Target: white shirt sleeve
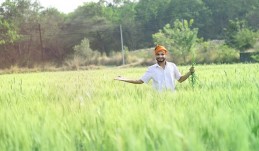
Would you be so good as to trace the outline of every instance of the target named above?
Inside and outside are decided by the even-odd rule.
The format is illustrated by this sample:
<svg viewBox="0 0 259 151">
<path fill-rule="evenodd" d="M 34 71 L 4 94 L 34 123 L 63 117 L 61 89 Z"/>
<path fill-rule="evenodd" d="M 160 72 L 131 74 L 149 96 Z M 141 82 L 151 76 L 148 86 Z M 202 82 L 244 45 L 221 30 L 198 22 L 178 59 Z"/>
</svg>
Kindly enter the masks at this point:
<svg viewBox="0 0 259 151">
<path fill-rule="evenodd" d="M 177 67 L 175 64 L 173 64 L 174 70 L 175 79 L 178 80 L 182 77 L 180 76 L 182 76 Z"/>
<path fill-rule="evenodd" d="M 152 77 L 152 73 L 153 74 L 150 67 L 149 69 L 148 67 L 148 69 L 144 75 L 140 78 L 144 83 L 148 83 Z"/>
</svg>

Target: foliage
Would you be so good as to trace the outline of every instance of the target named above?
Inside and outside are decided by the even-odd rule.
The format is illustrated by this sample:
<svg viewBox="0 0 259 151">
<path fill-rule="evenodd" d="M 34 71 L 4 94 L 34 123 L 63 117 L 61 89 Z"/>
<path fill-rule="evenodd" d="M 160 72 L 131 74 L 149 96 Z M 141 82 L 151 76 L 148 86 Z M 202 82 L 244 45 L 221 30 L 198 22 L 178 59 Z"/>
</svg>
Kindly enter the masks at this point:
<svg viewBox="0 0 259 151">
<path fill-rule="evenodd" d="M 205 5 L 208 7 L 211 14 L 207 19 L 212 18 L 213 18 L 209 24 L 205 25 L 209 30 L 206 31 L 210 33 L 210 39 L 220 39 L 224 38 L 225 33 L 224 29 L 228 26 L 230 20 L 234 20 L 237 19 L 241 21 L 244 20 L 246 21 L 246 15 L 250 13 L 255 11 L 259 6 L 259 4 L 258 0 L 251 0 L 247 2 L 247 3 L 242 0 L 204 0 Z M 203 29 L 198 28 L 201 30 Z"/>
<path fill-rule="evenodd" d="M 238 62 L 239 60 L 239 51 L 225 44 L 224 41 L 216 40 L 212 40 L 214 41 L 208 41 L 200 43 L 197 45 L 197 49 L 196 52 L 198 57 L 196 57 L 197 64 L 198 63 L 206 64 L 217 63 L 229 63 Z"/>
<path fill-rule="evenodd" d="M 198 39 L 197 37 L 198 31 L 198 29 L 197 28 L 191 29 L 191 25 L 193 24 L 193 20 L 191 20 L 188 22 L 187 20 L 183 20 L 182 23 L 180 20 L 176 20 L 174 23 L 174 27 L 172 29 L 171 26 L 169 24 L 165 25 L 165 27 L 157 33 L 153 35 L 154 43 L 157 44 L 161 44 L 166 46 L 172 53 L 179 54 L 184 57 L 184 61 L 186 61 L 186 56 L 190 53 L 191 53 L 195 54 L 193 49 Z M 174 52 L 171 51 L 174 50 Z"/>
<path fill-rule="evenodd" d="M 240 52 L 226 45 L 223 45 L 219 46 L 219 47 L 216 53 L 217 55 L 216 59 L 215 60 L 216 63 L 230 63 L 237 62 L 238 59 L 236 58 L 239 58 L 239 54 L 237 53 Z"/>
<path fill-rule="evenodd" d="M 237 19 L 233 20 L 229 20 L 227 28 L 224 29 L 225 33 L 225 38 L 224 36 L 226 44 L 232 47 L 235 47 L 235 38 L 234 38 L 237 32 L 238 32 L 242 29 L 247 28 L 246 22 L 244 20 L 240 20 Z"/>
<path fill-rule="evenodd" d="M 255 60 L 257 62 L 259 62 L 259 54 L 255 55 L 252 55 L 251 58 Z"/>
<path fill-rule="evenodd" d="M 241 50 L 245 50 L 253 47 L 256 42 L 256 33 L 246 28 L 247 29 L 243 29 L 239 31 L 238 31 L 234 37 L 234 38 L 236 45 L 237 49 Z"/>
<path fill-rule="evenodd" d="M 257 32 L 257 40 L 254 46 L 255 47 L 253 47 L 256 52 L 259 52 L 259 32 Z"/>
<path fill-rule="evenodd" d="M 81 58 L 82 58 L 83 61 L 84 59 L 84 64 L 87 65 L 91 64 L 92 60 L 99 57 L 100 55 L 100 53 L 96 51 L 94 51 L 90 48 L 90 44 L 88 39 L 84 38 L 79 45 L 74 46 L 74 56 Z"/>
<path fill-rule="evenodd" d="M 230 20 L 229 23 L 228 28 L 225 29 L 226 33 L 225 39 L 226 37 L 226 44 L 234 48 L 236 48 L 240 50 L 241 51 L 243 51 L 247 49 L 252 48 L 256 41 L 256 33 L 252 31 L 252 30 L 247 27 L 247 25 L 246 21 L 242 20 L 241 20 L 235 19 L 237 20 Z"/>
<path fill-rule="evenodd" d="M 50 8 L 43 10 L 40 15 L 39 24 L 41 32 L 43 46 L 46 51 L 45 52 L 45 60 L 47 60 L 50 62 L 55 62 L 60 64 L 63 60 L 62 60 L 64 56 L 68 56 L 69 54 L 70 53 L 65 50 L 65 46 L 64 43 L 66 43 L 66 32 L 63 28 L 62 26 L 64 23 L 65 19 L 65 15 L 59 12 L 57 9 L 53 8 Z"/>
<path fill-rule="evenodd" d="M 67 50 L 66 51 L 71 53 L 72 48 L 79 43 L 79 41 L 85 37 L 90 40 L 91 46 L 92 48 L 97 50 L 101 53 L 104 53 L 109 54 L 110 48 L 109 50 L 110 47 L 115 45 L 115 46 L 119 45 L 119 43 L 115 41 L 116 42 L 112 42 L 114 34 L 114 29 L 112 28 L 115 28 L 112 23 L 113 20 L 107 20 L 111 18 L 107 17 L 109 12 L 107 11 L 107 15 L 105 11 L 106 10 L 110 10 L 108 9 L 104 9 L 102 5 L 100 5 L 97 3 L 86 3 L 86 4 L 79 7 L 73 12 L 72 12 L 66 20 L 63 29 L 68 35 L 71 35 L 68 37 L 64 37 L 65 41 L 66 41 L 65 45 Z M 116 39 L 120 39 L 119 34 L 118 32 L 118 38 Z"/>
<path fill-rule="evenodd" d="M 12 24 L 7 22 L 7 21 L 1 18 L 0 19 L 0 32 L 1 30 L 0 37 L 0 45 L 11 43 L 15 42 L 19 37 L 19 36 L 16 31 Z"/>
<path fill-rule="evenodd" d="M 254 9 L 251 9 L 247 14 L 245 19 L 247 20 L 249 26 L 253 28 L 254 29 L 258 29 L 259 27 L 259 22 L 258 17 L 259 19 L 259 12 L 258 14 L 259 10 L 259 7 L 254 7 Z"/>
<path fill-rule="evenodd" d="M 213 34 L 211 34 L 211 26 L 215 25 L 211 25 L 213 21 L 212 14 L 212 9 L 210 8 L 206 5 L 206 1 L 198 0 L 170 0 L 170 4 L 166 5 L 164 9 L 161 9 L 162 12 L 160 16 L 161 20 L 161 21 L 165 21 L 162 23 L 168 23 L 173 24 L 173 22 L 177 19 L 181 19 L 190 20 L 192 19 L 196 21 L 191 25 L 199 29 L 199 36 L 209 38 L 213 36 Z"/>
<path fill-rule="evenodd" d="M 152 35 L 153 34 L 163 27 L 168 22 L 164 22 L 168 20 L 163 19 L 165 18 L 163 17 L 168 16 L 168 11 L 165 9 L 167 8 L 170 1 L 171 0 L 141 0 L 137 3 L 136 10 L 136 22 L 135 22 L 138 32 L 140 32 L 143 34 L 138 36 L 142 38 L 139 39 L 139 42 L 143 43 L 139 49 L 145 48 L 145 47 L 149 47 L 153 46 Z"/>
<path fill-rule="evenodd" d="M 259 0 L 253 0 L 245 1 L 243 0 L 117 0 L 109 1 L 101 0 L 97 2 L 87 2 L 77 8 L 71 13 L 65 14 L 54 8 L 45 8 L 40 5 L 39 1 L 35 0 L 6 0 L 0 5 L 1 29 L 1 53 L 0 57 L 1 63 L 1 67 L 5 68 L 15 64 L 28 67 L 43 63 L 53 63 L 61 65 L 69 55 L 73 54 L 73 47 L 79 44 L 82 39 L 86 37 L 90 42 L 92 49 L 96 50 L 102 54 L 111 57 L 113 51 L 117 52 L 121 51 L 120 30 L 119 26 L 122 25 L 122 29 L 124 45 L 129 51 L 141 49 L 149 48 L 154 46 L 152 35 L 164 28 L 166 24 L 172 25 L 177 19 L 182 20 L 189 20 L 194 19 L 196 22 L 191 25 L 199 30 L 198 37 L 204 37 L 204 40 L 225 39 L 228 45 L 234 48 L 240 47 L 245 49 L 251 46 L 252 37 L 249 32 L 258 30 L 258 20 Z M 238 30 L 235 30 L 235 23 L 232 31 L 228 26 L 232 26 L 229 21 L 245 23 L 244 29 L 251 30 L 240 32 L 240 36 L 237 36 Z M 19 35 L 16 40 L 12 40 L 16 35 Z M 185 62 L 191 57 L 187 56 Z M 10 43 L 2 41 L 14 41 Z M 173 50 L 176 57 L 175 48 Z M 246 44 L 242 43 L 246 40 Z"/>
<path fill-rule="evenodd" d="M 23 0 L 7 0 L 1 4 L 0 9 L 0 13 L 1 18 L 9 24 L 10 31 L 15 38 L 16 36 L 16 42 L 4 44 L 2 50 L 6 53 L 2 56 L 6 59 L 5 60 L 6 67 L 11 64 L 12 66 L 16 64 L 20 66 L 32 66 L 36 62 L 43 62 L 43 49 L 41 45 L 39 38 L 38 40 L 39 35 L 39 31 L 38 24 L 39 17 L 40 7 L 37 1 Z M 8 38 L 4 40 L 8 40 Z"/>
<path fill-rule="evenodd" d="M 157 24 L 158 26 L 160 21 L 159 19 L 161 12 L 165 11 L 166 10 L 165 8 L 167 7 L 170 1 L 171 0 L 140 0 L 137 4 L 136 8 L 137 14 L 137 21 L 141 22 L 145 25 L 149 25 L 147 24 L 151 23 L 156 26 Z M 162 8 L 163 8 L 165 9 L 161 9 Z"/>
<path fill-rule="evenodd" d="M 1 14 L 3 17 L 4 18 L 9 21 L 15 26 L 20 33 L 18 34 L 23 34 L 23 32 L 28 32 L 28 28 L 26 31 L 26 27 L 30 27 L 30 25 L 37 23 L 39 18 L 39 13 L 41 9 L 40 5 L 39 5 L 38 1 L 24 0 L 15 0 L 9 1 L 11 0 L 7 0 L 1 4 Z"/>
</svg>

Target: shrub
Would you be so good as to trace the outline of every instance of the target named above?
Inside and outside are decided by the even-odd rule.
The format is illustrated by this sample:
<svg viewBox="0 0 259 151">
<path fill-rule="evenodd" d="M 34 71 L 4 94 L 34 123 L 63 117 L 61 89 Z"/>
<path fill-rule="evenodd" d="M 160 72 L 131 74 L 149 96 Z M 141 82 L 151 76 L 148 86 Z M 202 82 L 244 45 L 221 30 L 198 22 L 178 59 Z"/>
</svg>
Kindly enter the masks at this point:
<svg viewBox="0 0 259 151">
<path fill-rule="evenodd" d="M 253 47 L 256 42 L 256 33 L 246 28 L 244 29 L 243 29 L 236 33 L 235 37 L 234 35 L 234 40 L 236 44 L 236 48 L 240 50 L 245 50 Z"/>
<path fill-rule="evenodd" d="M 239 53 L 238 51 L 234 49 L 229 47 L 230 46 L 225 45 L 221 45 L 217 51 L 217 56 L 215 60 L 218 63 L 233 63 L 238 61 L 239 59 Z"/>
<path fill-rule="evenodd" d="M 69 68 L 74 69 L 79 69 L 80 66 L 87 66 L 92 64 L 96 64 L 96 66 L 99 62 L 100 53 L 96 51 L 94 51 L 90 48 L 90 44 L 88 39 L 84 38 L 79 45 L 74 46 L 74 52 L 73 56 L 72 56 L 65 61 L 65 65 L 69 66 Z"/>
<path fill-rule="evenodd" d="M 259 55 L 257 53 L 256 55 L 252 55 L 251 58 L 255 60 L 257 62 L 259 62 Z"/>
<path fill-rule="evenodd" d="M 212 40 L 214 41 L 210 41 L 204 42 L 199 44 L 197 48 L 197 55 L 196 62 L 199 63 L 228 63 L 237 62 L 239 59 L 239 55 L 238 51 L 233 48 L 230 47 L 225 44 L 224 41 L 216 40 Z"/>
</svg>

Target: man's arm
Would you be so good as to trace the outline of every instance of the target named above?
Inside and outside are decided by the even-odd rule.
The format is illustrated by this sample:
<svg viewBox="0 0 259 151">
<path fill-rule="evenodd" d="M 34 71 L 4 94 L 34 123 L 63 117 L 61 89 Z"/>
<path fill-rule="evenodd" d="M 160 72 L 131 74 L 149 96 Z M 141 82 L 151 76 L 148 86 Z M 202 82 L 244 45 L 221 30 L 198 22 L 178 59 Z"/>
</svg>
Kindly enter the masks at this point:
<svg viewBox="0 0 259 151">
<path fill-rule="evenodd" d="M 141 79 L 137 80 L 128 79 L 118 76 L 118 77 L 113 80 L 116 80 L 121 81 L 134 84 L 143 84 L 144 83 Z"/>
<path fill-rule="evenodd" d="M 181 83 L 183 82 L 191 75 L 195 72 L 194 67 L 191 67 L 189 70 L 189 72 L 182 76 L 181 75 L 180 79 L 177 81 Z"/>
</svg>

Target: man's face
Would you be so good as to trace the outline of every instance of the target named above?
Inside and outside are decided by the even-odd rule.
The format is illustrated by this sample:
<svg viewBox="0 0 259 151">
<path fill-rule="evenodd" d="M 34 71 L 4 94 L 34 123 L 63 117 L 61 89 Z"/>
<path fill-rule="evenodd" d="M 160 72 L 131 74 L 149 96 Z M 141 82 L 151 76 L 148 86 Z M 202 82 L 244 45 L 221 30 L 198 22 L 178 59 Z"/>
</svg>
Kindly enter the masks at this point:
<svg viewBox="0 0 259 151">
<path fill-rule="evenodd" d="M 166 56 L 164 51 L 161 51 L 156 54 L 156 59 L 158 63 L 164 62 L 166 60 Z"/>
</svg>

